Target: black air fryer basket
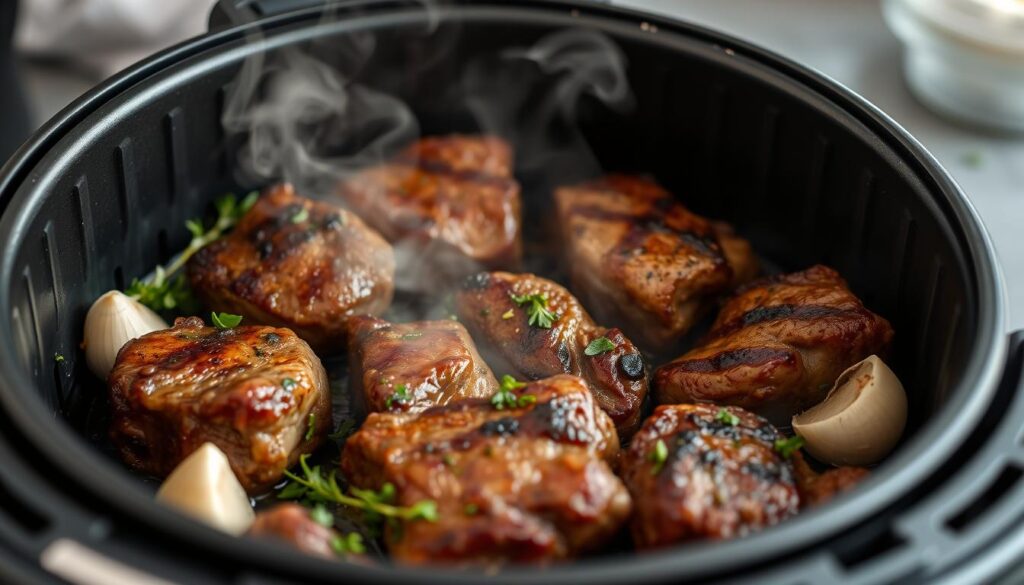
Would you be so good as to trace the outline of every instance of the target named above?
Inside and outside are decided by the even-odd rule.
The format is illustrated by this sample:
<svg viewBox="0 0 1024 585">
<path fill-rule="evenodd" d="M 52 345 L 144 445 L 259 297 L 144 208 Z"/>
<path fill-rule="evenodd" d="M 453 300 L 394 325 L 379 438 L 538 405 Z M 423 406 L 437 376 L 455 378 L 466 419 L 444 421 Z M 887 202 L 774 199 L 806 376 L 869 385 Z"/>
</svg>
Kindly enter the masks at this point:
<svg viewBox="0 0 1024 585">
<path fill-rule="evenodd" d="M 235 171 L 239 141 L 225 134 L 219 121 L 232 83 L 245 57 L 290 46 L 314 52 L 321 41 L 372 32 L 377 48 L 357 76 L 361 83 L 399 97 L 414 109 L 424 134 L 480 129 L 460 95 L 465 70 L 474 60 L 564 29 L 580 27 L 607 35 L 625 55 L 634 103 L 632 108 L 608 108 L 596 99 L 582 99 L 573 122 L 604 170 L 651 173 L 700 213 L 730 221 L 778 269 L 795 270 L 820 262 L 836 267 L 870 308 L 890 319 L 896 331 L 892 365 L 910 392 L 908 432 L 898 449 L 857 489 L 769 530 L 729 542 L 691 544 L 651 554 L 612 553 L 542 570 L 513 569 L 486 579 L 501 583 L 716 581 L 759 583 L 984 582 L 1006 577 L 1024 560 L 1024 468 L 1021 339 L 1004 333 L 1005 298 L 991 243 L 966 197 L 930 155 L 891 120 L 852 93 L 815 73 L 733 38 L 677 21 L 585 2 L 465 0 L 424 9 L 419 3 L 372 1 L 338 4 L 329 20 L 317 6 L 273 14 L 265 5 L 253 24 L 226 26 L 162 53 L 98 87 L 57 116 L 4 167 L 0 181 L 0 582 L 47 581 L 55 573 L 81 583 L 121 580 L 142 583 L 146 574 L 181 583 L 479 582 L 481 575 L 432 569 L 365 567 L 316 560 L 272 544 L 227 537 L 154 504 L 152 490 L 84 436 L 95 389 L 79 349 L 85 311 L 99 294 L 144 274 L 186 243 L 183 221 L 203 213 L 214 196 L 240 187 Z M 541 209 L 559 168 L 523 180 L 528 204 Z M 417 61 L 444 42 L 443 59 Z"/>
</svg>

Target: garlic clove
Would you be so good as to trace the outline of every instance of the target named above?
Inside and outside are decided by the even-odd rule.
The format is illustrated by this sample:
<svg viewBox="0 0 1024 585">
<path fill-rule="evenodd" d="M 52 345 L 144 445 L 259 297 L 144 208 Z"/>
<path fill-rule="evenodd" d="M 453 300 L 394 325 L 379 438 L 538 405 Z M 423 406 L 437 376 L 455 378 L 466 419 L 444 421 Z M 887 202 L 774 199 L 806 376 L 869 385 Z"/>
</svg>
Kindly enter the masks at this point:
<svg viewBox="0 0 1024 585">
<path fill-rule="evenodd" d="M 92 372 L 101 378 L 106 379 L 113 367 L 119 350 L 130 340 L 150 332 L 168 328 L 167 324 L 158 314 L 135 299 L 115 290 L 111 290 L 100 297 L 93 303 L 86 316 L 84 328 L 84 343 L 87 364 Z"/>
<path fill-rule="evenodd" d="M 793 430 L 805 439 L 804 449 L 818 460 L 837 465 L 866 465 L 878 462 L 893 449 L 904 431 L 907 415 L 907 400 L 905 391 L 900 381 L 888 366 L 878 356 L 873 355 L 842 372 L 826 399 L 812 408 L 792 418 Z"/>
<path fill-rule="evenodd" d="M 181 462 L 164 481 L 156 495 L 157 500 L 176 508 L 192 517 L 226 533 L 237 535 L 247 531 L 255 516 L 247 494 L 240 484 L 230 466 L 227 456 L 213 443 L 207 442 Z"/>
</svg>

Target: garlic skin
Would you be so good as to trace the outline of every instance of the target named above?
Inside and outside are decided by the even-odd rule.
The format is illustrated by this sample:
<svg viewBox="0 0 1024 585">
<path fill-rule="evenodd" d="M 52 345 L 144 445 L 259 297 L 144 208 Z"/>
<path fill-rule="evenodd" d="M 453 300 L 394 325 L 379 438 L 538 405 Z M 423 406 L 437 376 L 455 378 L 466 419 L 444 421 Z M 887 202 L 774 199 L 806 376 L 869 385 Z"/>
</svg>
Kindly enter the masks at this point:
<svg viewBox="0 0 1024 585">
<path fill-rule="evenodd" d="M 150 332 L 168 328 L 167 323 L 156 313 L 136 300 L 116 290 L 111 290 L 97 299 L 87 313 L 84 326 L 84 341 L 86 360 L 91 372 L 105 380 L 113 368 L 119 350 L 130 340 Z"/>
<path fill-rule="evenodd" d="M 255 517 L 247 494 L 237 479 L 229 464 L 227 456 L 213 443 L 207 442 L 181 462 L 164 481 L 156 495 L 157 500 L 175 508 L 214 528 L 233 535 L 243 534 L 249 528 Z"/>
<path fill-rule="evenodd" d="M 836 465 L 867 465 L 877 463 L 891 451 L 901 436 L 907 420 L 907 400 L 905 391 L 900 381 L 888 366 L 878 356 L 873 355 L 849 368 L 840 375 L 832 389 L 822 402 L 810 409 L 792 418 L 793 430 L 805 439 L 804 449 L 818 460 Z"/>
</svg>

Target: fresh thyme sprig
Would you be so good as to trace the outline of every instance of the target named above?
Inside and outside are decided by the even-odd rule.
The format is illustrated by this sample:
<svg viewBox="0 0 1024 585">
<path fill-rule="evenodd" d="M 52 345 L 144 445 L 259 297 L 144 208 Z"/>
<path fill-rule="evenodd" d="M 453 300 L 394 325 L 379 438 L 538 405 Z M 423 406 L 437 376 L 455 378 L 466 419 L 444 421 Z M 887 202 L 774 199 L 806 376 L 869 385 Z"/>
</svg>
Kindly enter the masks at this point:
<svg viewBox="0 0 1024 585">
<path fill-rule="evenodd" d="M 508 375 L 503 375 L 499 390 L 495 393 L 491 399 L 491 403 L 497 411 L 507 408 L 525 407 L 536 402 L 536 396 L 529 394 L 518 396 L 512 391 L 527 386 L 525 382 L 520 382 Z"/>
<path fill-rule="evenodd" d="M 337 483 L 337 473 L 334 469 L 326 476 L 322 473 L 319 465 L 310 467 L 307 461 L 308 453 L 300 457 L 301 476 L 288 471 L 283 472 L 292 481 L 278 493 L 278 499 L 300 499 L 315 503 L 334 503 L 362 510 L 369 521 L 383 518 L 389 521 L 414 521 L 421 520 L 436 522 L 438 518 L 436 501 L 423 500 L 411 506 L 406 507 L 394 505 L 396 490 L 392 484 L 386 483 L 377 491 L 352 488 L 346 494 Z"/>
<path fill-rule="evenodd" d="M 510 296 L 515 303 L 521 307 L 525 305 L 528 318 L 528 324 L 539 328 L 550 329 L 553 323 L 559 316 L 548 309 L 548 295 L 545 293 L 535 293 L 528 295 L 520 295 L 510 294 Z"/>
<path fill-rule="evenodd" d="M 253 191 L 240 201 L 231 193 L 217 199 L 214 204 L 218 214 L 216 222 L 207 230 L 200 219 L 190 219 L 184 224 L 193 237 L 187 247 L 166 266 L 157 266 L 151 278 L 133 280 L 124 292 L 146 306 L 157 311 L 179 309 L 185 312 L 195 312 L 197 304 L 183 274 L 178 274 L 192 255 L 202 248 L 220 237 L 236 225 L 239 219 L 254 205 L 258 198 L 258 192 Z"/>
</svg>

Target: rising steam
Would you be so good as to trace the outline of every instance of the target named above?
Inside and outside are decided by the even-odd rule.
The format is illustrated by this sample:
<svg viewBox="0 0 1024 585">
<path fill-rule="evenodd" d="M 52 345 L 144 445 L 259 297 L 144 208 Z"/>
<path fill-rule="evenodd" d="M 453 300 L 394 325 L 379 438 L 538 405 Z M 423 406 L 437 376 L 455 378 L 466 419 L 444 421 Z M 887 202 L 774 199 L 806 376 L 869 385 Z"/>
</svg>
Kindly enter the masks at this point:
<svg viewBox="0 0 1024 585">
<path fill-rule="evenodd" d="M 244 138 L 238 161 L 242 182 L 290 181 L 305 196 L 331 199 L 338 204 L 338 186 L 360 169 L 383 162 L 420 136 L 420 124 L 409 105 L 396 97 L 354 81 L 361 72 L 369 79 L 376 73 L 366 67 L 378 45 L 373 34 L 346 32 L 319 41 L 306 52 L 293 48 L 260 53 L 246 61 L 230 92 L 222 121 L 228 135 Z M 549 34 L 531 46 L 511 47 L 471 59 L 463 69 L 460 93 L 450 105 L 453 114 L 469 114 L 479 132 L 500 136 L 514 145 L 518 173 L 532 173 L 536 179 L 523 179 L 525 209 L 547 204 L 551 189 L 562 183 L 602 172 L 578 126 L 578 105 L 587 98 L 621 113 L 633 104 L 626 72 L 626 57 L 608 37 L 595 31 L 572 29 Z M 416 241 L 398 241 L 395 245 L 398 290 L 444 289 L 450 282 L 436 283 L 429 277 L 471 271 L 464 258 L 441 257 L 438 246 Z M 415 62 L 402 64 L 404 74 L 430 78 L 433 67 L 451 67 L 450 59 L 465 60 L 459 52 L 459 28 L 440 25 L 440 14 L 431 2 L 419 3 L 426 11 L 425 50 L 417 52 Z M 400 316 L 405 320 L 433 316 L 443 311 L 435 304 Z"/>
</svg>

